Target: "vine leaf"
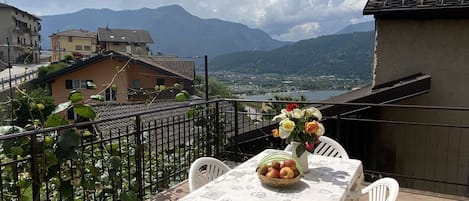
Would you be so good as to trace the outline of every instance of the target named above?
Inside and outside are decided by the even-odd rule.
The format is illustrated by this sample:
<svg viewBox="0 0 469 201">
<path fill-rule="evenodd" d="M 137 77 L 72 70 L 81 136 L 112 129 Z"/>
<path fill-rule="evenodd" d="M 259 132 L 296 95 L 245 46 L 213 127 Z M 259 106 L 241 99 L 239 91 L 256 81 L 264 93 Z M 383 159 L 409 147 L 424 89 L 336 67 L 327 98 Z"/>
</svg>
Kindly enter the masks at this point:
<svg viewBox="0 0 469 201">
<path fill-rule="evenodd" d="M 123 201 L 138 201 L 138 199 L 136 195 L 133 191 L 125 191 L 127 192 L 122 192 L 120 195 L 120 199 Z"/>
<path fill-rule="evenodd" d="M 102 101 L 100 102 L 104 101 L 104 96 L 102 95 L 92 95 L 89 97 L 93 100 Z"/>
<path fill-rule="evenodd" d="M 74 148 L 78 147 L 80 139 L 80 136 L 77 134 L 72 130 L 67 130 L 66 132 L 58 137 L 57 144 L 61 150 L 68 152 L 73 150 Z"/>
<path fill-rule="evenodd" d="M 76 105 L 73 107 L 73 111 L 80 116 L 85 118 L 94 120 L 96 116 L 96 114 L 93 109 L 92 109 L 90 105 L 86 104 L 78 104 L 80 105 Z"/>
<path fill-rule="evenodd" d="M 298 158 L 306 151 L 304 144 L 301 144 L 297 146 L 296 150 L 296 154 Z"/>
<path fill-rule="evenodd" d="M 55 113 L 48 116 L 46 122 L 47 127 L 55 127 L 63 125 L 67 125 L 68 123 L 69 122 L 60 115 Z"/>
<path fill-rule="evenodd" d="M 110 168 L 116 170 L 120 168 L 121 166 L 121 159 L 117 156 L 112 156 L 112 158 L 111 156 L 107 162 L 110 166 Z"/>
<path fill-rule="evenodd" d="M 84 98 L 82 93 L 78 91 L 77 91 L 73 90 L 75 91 L 70 92 L 69 101 L 70 99 L 71 103 L 76 103 L 82 101 L 83 99 Z"/>
<path fill-rule="evenodd" d="M 57 106 L 53 112 L 51 113 L 54 114 L 59 113 L 69 108 L 71 104 L 71 101 L 66 101 L 68 102 L 61 103 L 58 105 Z"/>
<path fill-rule="evenodd" d="M 87 89 L 96 89 L 97 88 L 95 83 L 91 82 L 92 81 L 87 81 Z"/>
</svg>

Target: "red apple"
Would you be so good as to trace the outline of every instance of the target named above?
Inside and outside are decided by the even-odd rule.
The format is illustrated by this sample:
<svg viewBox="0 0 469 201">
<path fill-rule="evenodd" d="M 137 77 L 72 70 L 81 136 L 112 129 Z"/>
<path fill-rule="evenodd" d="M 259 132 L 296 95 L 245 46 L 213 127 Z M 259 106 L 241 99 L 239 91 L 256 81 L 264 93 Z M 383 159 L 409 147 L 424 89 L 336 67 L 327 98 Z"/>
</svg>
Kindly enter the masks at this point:
<svg viewBox="0 0 469 201">
<path fill-rule="evenodd" d="M 285 161 L 284 159 L 283 166 L 284 167 L 289 167 L 293 170 L 297 169 L 296 168 L 296 162 L 294 160 L 290 159 L 286 159 Z"/>
<path fill-rule="evenodd" d="M 293 169 L 289 167 L 283 167 L 280 171 L 280 177 L 283 179 L 290 179 L 294 177 L 294 173 L 295 174 Z"/>
<path fill-rule="evenodd" d="M 274 168 L 270 167 L 269 169 L 268 167 L 268 170 L 265 176 L 267 177 L 274 178 L 280 178 L 280 174 L 279 170 L 278 170 Z"/>
<path fill-rule="evenodd" d="M 271 165 L 271 167 L 277 170 L 280 170 L 281 169 L 281 165 L 280 162 L 276 161 L 273 161 Z"/>
</svg>

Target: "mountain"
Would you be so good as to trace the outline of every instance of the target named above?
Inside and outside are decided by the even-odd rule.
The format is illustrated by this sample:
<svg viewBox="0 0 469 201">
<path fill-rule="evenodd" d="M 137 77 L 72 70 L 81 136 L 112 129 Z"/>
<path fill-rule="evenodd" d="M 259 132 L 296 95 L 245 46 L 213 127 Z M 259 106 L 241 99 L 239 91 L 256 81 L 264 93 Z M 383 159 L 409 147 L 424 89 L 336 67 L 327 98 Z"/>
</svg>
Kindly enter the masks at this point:
<svg viewBox="0 0 469 201">
<path fill-rule="evenodd" d="M 194 56 L 206 54 L 210 56 L 214 56 L 226 53 L 248 50 L 270 50 L 291 43 L 274 40 L 269 35 L 262 31 L 257 29 L 252 29 L 242 24 L 224 21 L 216 19 L 202 19 L 192 15 L 179 5 L 171 5 L 152 9 L 144 8 L 137 10 L 131 10 L 115 11 L 108 9 L 85 9 L 74 13 L 48 16 L 41 16 L 42 21 L 41 23 L 42 27 L 41 34 L 43 37 L 41 44 L 44 49 L 50 49 L 50 41 L 47 37 L 59 30 L 76 29 L 80 28 L 96 32 L 98 27 L 122 28 L 135 29 L 143 29 L 149 31 L 156 43 L 149 46 L 154 53 L 159 52 L 165 54 L 185 56 Z"/>
<path fill-rule="evenodd" d="M 337 34 L 341 34 L 359 32 L 364 32 L 373 31 L 375 27 L 375 22 L 373 21 L 367 21 L 369 22 L 365 22 L 354 24 L 349 25 L 344 28 L 336 33 Z"/>
<path fill-rule="evenodd" d="M 373 56 L 374 36 L 374 32 L 357 32 L 357 33 L 323 36 L 312 39 L 300 41 L 291 45 L 287 45 L 270 51 L 246 51 L 222 55 L 214 58 L 210 61 L 211 69 L 215 71 L 230 71 L 246 73 L 270 73 L 289 74 L 318 76 L 325 75 L 332 75 L 344 77 L 356 77 L 366 79 L 371 79 L 372 60 Z"/>
</svg>

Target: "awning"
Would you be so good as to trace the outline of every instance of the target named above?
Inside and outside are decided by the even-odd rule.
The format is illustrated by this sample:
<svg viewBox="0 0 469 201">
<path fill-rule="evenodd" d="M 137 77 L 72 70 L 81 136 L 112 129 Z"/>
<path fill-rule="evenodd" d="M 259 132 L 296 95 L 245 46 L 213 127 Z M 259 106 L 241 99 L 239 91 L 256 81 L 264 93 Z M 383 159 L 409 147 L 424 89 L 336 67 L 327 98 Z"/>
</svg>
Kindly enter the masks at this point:
<svg viewBox="0 0 469 201">
<path fill-rule="evenodd" d="M 365 87 L 337 96 L 336 96 L 324 101 L 324 102 L 339 103 L 365 103 L 382 104 L 389 103 L 427 93 L 430 91 L 431 83 L 431 76 L 419 73 L 383 84 L 374 87 L 370 86 Z M 348 114 L 368 108 L 370 106 L 346 105 L 327 105 L 318 108 L 324 116 L 331 116 Z"/>
</svg>

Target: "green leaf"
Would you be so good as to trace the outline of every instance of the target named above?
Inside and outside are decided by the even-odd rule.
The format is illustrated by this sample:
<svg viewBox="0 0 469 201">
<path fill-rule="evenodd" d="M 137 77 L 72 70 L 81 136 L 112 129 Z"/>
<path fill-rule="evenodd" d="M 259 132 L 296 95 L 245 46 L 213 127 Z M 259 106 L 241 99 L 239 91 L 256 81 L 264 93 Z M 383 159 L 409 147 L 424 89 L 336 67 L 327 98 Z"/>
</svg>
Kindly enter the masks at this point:
<svg viewBox="0 0 469 201">
<path fill-rule="evenodd" d="M 55 127 L 63 125 L 67 125 L 69 122 L 64 118 L 60 115 L 56 113 L 55 113 L 48 116 L 46 122 L 47 127 Z"/>
<path fill-rule="evenodd" d="M 60 184 L 60 189 L 59 189 L 61 196 L 65 197 L 66 198 L 71 198 L 73 195 L 73 186 L 69 183 L 71 182 L 66 181 L 62 181 L 61 179 Z"/>
<path fill-rule="evenodd" d="M 53 112 L 51 113 L 54 114 L 59 113 L 69 108 L 71 104 L 71 101 L 66 101 L 68 102 L 61 103 L 58 105 L 57 106 Z"/>
<path fill-rule="evenodd" d="M 188 100 L 190 98 L 190 94 L 185 90 L 181 90 L 180 93 L 183 93 L 186 97 Z"/>
<path fill-rule="evenodd" d="M 76 103 L 82 101 L 84 97 L 83 98 L 83 94 L 79 91 L 74 91 L 76 90 L 70 92 L 69 100 L 72 102 L 70 103 Z"/>
<path fill-rule="evenodd" d="M 91 82 L 92 81 L 87 81 L 87 89 L 96 89 L 97 88 L 95 83 Z"/>
<path fill-rule="evenodd" d="M 105 100 L 103 95 L 91 95 L 90 98 L 94 100 L 100 101 L 104 101 Z"/>
<path fill-rule="evenodd" d="M 303 143 L 299 145 L 298 145 L 296 149 L 296 154 L 298 158 L 306 151 L 306 149 Z"/>
<path fill-rule="evenodd" d="M 21 147 L 17 146 L 12 146 L 10 149 L 11 152 L 13 156 L 21 156 L 23 153 L 23 149 Z"/>
<path fill-rule="evenodd" d="M 137 194 L 136 196 L 135 192 L 131 191 L 125 191 L 127 192 L 122 192 L 120 195 L 120 197 L 121 201 L 138 201 Z"/>
<path fill-rule="evenodd" d="M 87 130 L 86 129 L 83 133 L 82 131 L 82 135 L 83 137 L 94 136 L 94 134 Z"/>
<path fill-rule="evenodd" d="M 69 151 L 73 150 L 74 148 L 78 147 L 80 140 L 80 136 L 74 131 L 69 129 L 63 134 L 58 137 L 57 144 L 59 147 L 61 149 L 68 152 Z"/>
<path fill-rule="evenodd" d="M 180 92 L 181 93 L 176 94 L 175 99 L 177 101 L 186 101 L 188 99 L 185 94 Z"/>
<path fill-rule="evenodd" d="M 100 172 L 101 171 L 97 168 L 91 165 L 86 165 L 86 167 L 90 172 L 92 176 L 97 177 L 101 175 Z"/>
<path fill-rule="evenodd" d="M 93 109 L 92 109 L 90 105 L 86 104 L 78 104 L 80 105 L 75 105 L 73 108 L 74 112 L 82 117 L 89 119 L 94 120 L 96 116 L 96 114 Z"/>
<path fill-rule="evenodd" d="M 175 83 L 174 86 L 175 89 L 183 89 L 183 85 L 179 84 L 180 83 Z"/>
<path fill-rule="evenodd" d="M 109 158 L 107 162 L 110 167 L 111 168 L 115 170 L 118 170 L 116 169 L 120 168 L 121 164 L 121 160 L 120 157 L 116 156 L 113 156 Z"/>
</svg>

